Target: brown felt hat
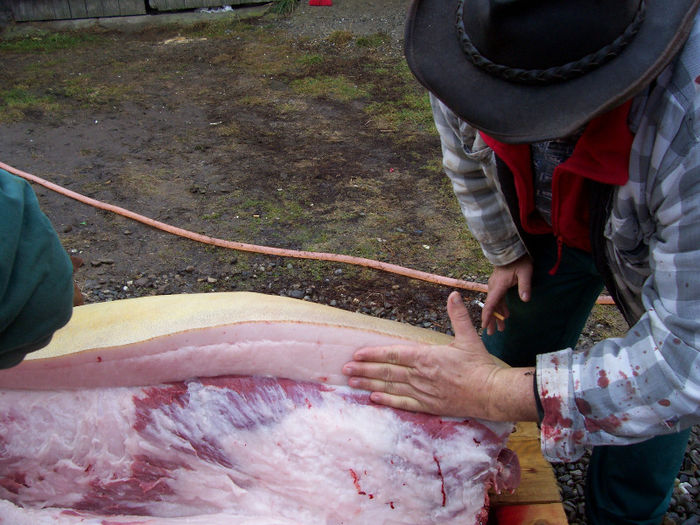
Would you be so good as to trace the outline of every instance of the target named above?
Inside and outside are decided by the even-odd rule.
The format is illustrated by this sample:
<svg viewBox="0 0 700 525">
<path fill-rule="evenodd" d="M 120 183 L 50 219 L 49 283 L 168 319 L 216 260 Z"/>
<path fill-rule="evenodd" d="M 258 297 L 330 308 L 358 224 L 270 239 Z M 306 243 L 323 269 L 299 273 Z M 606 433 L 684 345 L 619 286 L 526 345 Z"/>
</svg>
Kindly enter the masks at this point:
<svg viewBox="0 0 700 525">
<path fill-rule="evenodd" d="M 498 140 L 510 143 L 526 143 L 565 136 L 578 129 L 591 119 L 628 100 L 653 80 L 678 52 L 688 37 L 700 0 L 413 0 L 406 25 L 405 52 L 408 64 L 419 81 L 464 120 Z"/>
</svg>

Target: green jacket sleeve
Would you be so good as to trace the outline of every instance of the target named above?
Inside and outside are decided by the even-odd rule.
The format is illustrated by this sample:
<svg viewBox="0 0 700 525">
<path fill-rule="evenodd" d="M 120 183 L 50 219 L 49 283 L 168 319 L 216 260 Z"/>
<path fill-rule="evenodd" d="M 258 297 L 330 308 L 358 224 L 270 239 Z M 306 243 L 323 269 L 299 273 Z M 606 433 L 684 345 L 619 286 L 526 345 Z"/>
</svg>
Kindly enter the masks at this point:
<svg viewBox="0 0 700 525">
<path fill-rule="evenodd" d="M 26 181 L 0 169 L 0 368 L 8 368 L 21 362 L 25 355 L 48 344 L 54 332 L 69 321 L 72 311 L 73 283 L 71 262 L 50 222 L 40 209 L 37 199 L 30 185 Z"/>
</svg>

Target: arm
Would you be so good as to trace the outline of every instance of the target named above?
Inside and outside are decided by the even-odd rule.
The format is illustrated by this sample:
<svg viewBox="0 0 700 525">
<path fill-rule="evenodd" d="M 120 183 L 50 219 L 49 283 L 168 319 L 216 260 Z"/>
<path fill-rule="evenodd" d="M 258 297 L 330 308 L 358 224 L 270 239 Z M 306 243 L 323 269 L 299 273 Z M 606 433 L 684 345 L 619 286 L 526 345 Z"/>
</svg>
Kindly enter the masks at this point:
<svg viewBox="0 0 700 525">
<path fill-rule="evenodd" d="M 657 212 L 657 230 L 649 242 L 651 273 L 642 290 L 642 300 L 647 310 L 624 337 L 604 340 L 585 352 L 562 351 L 538 356 L 537 370 L 540 396 L 546 413 L 542 424 L 543 452 L 552 460 L 574 458 L 582 454 L 585 446 L 633 443 L 656 435 L 675 432 L 700 422 L 700 246 L 697 242 L 700 228 L 700 168 L 696 167 L 680 176 L 678 183 L 685 197 L 682 204 L 666 197 Z"/>
<path fill-rule="evenodd" d="M 431 94 L 431 102 L 435 124 L 440 136 L 442 149 L 444 170 L 451 180 L 454 191 L 471 232 L 479 242 L 486 257 L 495 267 L 511 263 L 526 254 L 526 249 L 510 216 L 508 208 L 495 180 L 495 169 L 493 153 L 483 141 L 476 130 L 460 119 Z"/>
<path fill-rule="evenodd" d="M 65 324 L 71 316 L 73 295 L 72 264 L 49 221 L 41 211 L 34 193 L 28 183 L 0 169 L 0 368 L 7 368 L 18 364 L 27 353 L 38 349 L 48 344 L 53 332 Z"/>
<path fill-rule="evenodd" d="M 431 95 L 434 120 L 441 139 L 444 170 L 451 180 L 454 191 L 470 230 L 480 244 L 483 252 L 495 268 L 489 280 L 489 292 L 482 315 L 482 324 L 491 335 L 496 327 L 500 330 L 504 330 L 504 321 L 496 319 L 492 314 L 497 311 L 507 318 L 508 314 L 504 299 L 507 289 L 515 285 L 519 286 L 519 295 L 523 301 L 529 300 L 532 265 L 496 181 L 493 153 L 483 141 L 475 129 L 460 119 L 435 97 Z"/>
<path fill-rule="evenodd" d="M 636 322 L 624 337 L 604 340 L 585 352 L 564 351 L 539 356 L 537 366 L 538 387 L 545 411 L 542 427 L 543 453 L 551 460 L 574 459 L 589 445 L 633 443 L 657 435 L 676 432 L 700 422 L 700 241 L 700 124 L 694 116 L 700 106 L 700 90 L 694 80 L 699 73 L 696 57 L 700 45 L 700 28 L 696 27 L 689 41 L 691 52 L 677 60 L 673 77 L 670 68 L 657 79 L 655 90 L 650 94 L 632 150 L 630 161 L 630 182 L 619 190 L 607 232 L 610 260 L 618 281 L 627 296 L 638 295 Z"/>
</svg>

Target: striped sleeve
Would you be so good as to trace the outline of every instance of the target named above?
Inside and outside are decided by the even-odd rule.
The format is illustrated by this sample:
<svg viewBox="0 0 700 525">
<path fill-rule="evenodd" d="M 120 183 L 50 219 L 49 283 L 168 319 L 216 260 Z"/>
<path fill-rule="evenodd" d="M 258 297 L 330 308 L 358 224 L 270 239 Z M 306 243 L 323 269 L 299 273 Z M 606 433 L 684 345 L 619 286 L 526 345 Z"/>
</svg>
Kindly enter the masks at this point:
<svg viewBox="0 0 700 525">
<path fill-rule="evenodd" d="M 492 150 L 485 144 L 476 130 L 460 119 L 440 101 L 431 94 L 431 102 L 434 120 L 441 139 L 444 170 L 452 182 L 452 186 L 470 230 L 480 244 L 485 257 L 494 265 L 499 266 L 513 262 L 526 253 L 526 249 L 520 238 L 516 227 L 512 220 L 504 199 L 498 188 L 495 176 L 495 164 Z"/>
</svg>

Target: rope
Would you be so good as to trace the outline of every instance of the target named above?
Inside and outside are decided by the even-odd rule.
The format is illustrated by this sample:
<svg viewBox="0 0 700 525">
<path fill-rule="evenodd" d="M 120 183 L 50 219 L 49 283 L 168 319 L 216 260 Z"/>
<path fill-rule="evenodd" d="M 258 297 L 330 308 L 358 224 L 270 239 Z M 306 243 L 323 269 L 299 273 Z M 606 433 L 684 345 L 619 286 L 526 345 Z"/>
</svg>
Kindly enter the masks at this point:
<svg viewBox="0 0 700 525">
<path fill-rule="evenodd" d="M 365 267 L 449 287 L 483 293 L 487 293 L 489 287 L 485 284 L 442 276 L 393 264 L 360 257 L 322 252 L 303 251 L 279 248 L 225 240 L 212 237 L 170 225 L 136 213 L 126 209 L 88 197 L 43 179 L 0 162 L 0 168 L 57 193 L 96 208 L 111 212 L 177 236 L 183 237 L 194 241 L 229 249 L 275 256 L 328 261 Z M 614 304 L 611 297 L 602 296 L 597 300 L 598 304 Z"/>
</svg>

